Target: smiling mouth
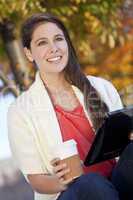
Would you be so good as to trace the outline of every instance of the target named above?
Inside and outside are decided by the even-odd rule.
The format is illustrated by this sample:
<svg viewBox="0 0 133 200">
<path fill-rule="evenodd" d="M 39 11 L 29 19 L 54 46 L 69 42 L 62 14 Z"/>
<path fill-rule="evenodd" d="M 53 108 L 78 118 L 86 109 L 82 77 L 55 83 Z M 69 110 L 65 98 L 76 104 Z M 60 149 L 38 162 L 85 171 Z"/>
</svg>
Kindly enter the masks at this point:
<svg viewBox="0 0 133 200">
<path fill-rule="evenodd" d="M 62 56 L 58 56 L 56 57 L 47 59 L 48 62 L 56 62 L 61 60 L 62 58 Z"/>
</svg>

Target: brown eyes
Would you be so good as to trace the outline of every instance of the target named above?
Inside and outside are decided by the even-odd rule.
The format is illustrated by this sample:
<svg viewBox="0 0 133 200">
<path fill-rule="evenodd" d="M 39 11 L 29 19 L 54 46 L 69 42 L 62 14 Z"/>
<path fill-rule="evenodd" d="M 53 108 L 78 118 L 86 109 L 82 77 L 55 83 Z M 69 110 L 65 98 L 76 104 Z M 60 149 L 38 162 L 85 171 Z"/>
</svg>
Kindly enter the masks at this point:
<svg viewBox="0 0 133 200">
<path fill-rule="evenodd" d="M 57 37 L 56 39 L 57 41 L 61 41 L 65 38 L 59 37 Z"/>
<path fill-rule="evenodd" d="M 37 44 L 38 46 L 45 45 L 47 44 L 47 41 L 41 41 Z"/>
<path fill-rule="evenodd" d="M 41 41 L 36 45 L 38 46 L 47 45 L 48 43 L 48 41 L 43 40 Z M 56 39 L 55 37 L 55 41 L 61 41 L 65 39 L 61 37 L 57 37 Z"/>
</svg>

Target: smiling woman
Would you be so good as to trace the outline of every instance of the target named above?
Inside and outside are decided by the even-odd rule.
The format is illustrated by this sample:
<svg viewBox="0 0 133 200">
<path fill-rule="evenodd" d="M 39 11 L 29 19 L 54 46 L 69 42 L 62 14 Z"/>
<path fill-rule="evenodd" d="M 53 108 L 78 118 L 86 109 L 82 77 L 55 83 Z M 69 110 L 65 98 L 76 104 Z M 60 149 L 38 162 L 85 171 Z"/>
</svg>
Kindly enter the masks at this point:
<svg viewBox="0 0 133 200">
<path fill-rule="evenodd" d="M 29 89 L 18 97 L 16 101 L 10 106 L 8 114 L 8 122 L 9 138 L 12 151 L 20 169 L 28 180 L 35 192 L 35 200 L 76 200 L 80 199 L 93 200 L 119 200 L 119 195 L 129 200 L 128 195 L 132 190 L 127 190 L 132 187 L 133 175 L 132 170 L 127 182 L 122 179 L 123 175 L 128 175 L 124 169 L 123 174 L 119 176 L 122 184 L 120 188 L 117 187 L 117 181 L 118 175 L 121 169 L 113 168 L 116 164 L 115 160 L 110 160 L 88 167 L 82 166 L 85 174 L 76 179 L 72 178 L 65 180 L 65 176 L 70 170 L 66 163 L 61 164 L 60 159 L 53 156 L 53 149 L 56 144 L 61 145 L 66 141 L 73 139 L 76 141 L 79 155 L 82 164 L 85 159 L 86 155 L 92 144 L 97 130 L 103 122 L 104 118 L 108 111 L 112 111 L 123 108 L 119 95 L 114 87 L 110 82 L 98 77 L 89 76 L 87 77 L 81 72 L 80 65 L 68 33 L 65 27 L 59 19 L 51 14 L 40 13 L 32 16 L 22 25 L 22 41 L 27 58 L 37 66 L 38 70 L 35 81 Z M 126 159 L 129 151 L 133 152 L 132 143 L 124 155 Z M 113 171 L 115 171 L 115 175 L 112 182 L 107 179 L 110 178 Z M 133 166 L 130 164 L 131 170 Z M 123 190 L 123 185 L 126 190 Z M 130 186 L 125 188 L 125 185 Z"/>
<path fill-rule="evenodd" d="M 49 22 L 45 24 L 42 24 L 35 29 L 33 33 L 31 42 L 30 47 L 32 49 L 28 49 L 25 47 L 24 49 L 27 56 L 30 61 L 34 61 L 37 63 L 36 64 L 42 73 L 47 74 L 52 73 L 56 73 L 60 72 L 64 69 L 67 64 L 68 58 L 68 48 L 66 40 L 62 31 L 57 26 L 57 25 L 50 22 Z"/>
</svg>

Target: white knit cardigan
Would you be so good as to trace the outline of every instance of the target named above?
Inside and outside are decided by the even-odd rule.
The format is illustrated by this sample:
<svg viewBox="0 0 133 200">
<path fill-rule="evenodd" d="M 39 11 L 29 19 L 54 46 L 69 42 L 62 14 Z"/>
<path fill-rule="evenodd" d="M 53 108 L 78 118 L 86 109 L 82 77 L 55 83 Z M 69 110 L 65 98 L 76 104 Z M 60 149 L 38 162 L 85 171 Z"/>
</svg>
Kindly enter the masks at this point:
<svg viewBox="0 0 133 200">
<path fill-rule="evenodd" d="M 13 156 L 23 174 L 26 176 L 28 174 L 44 174 L 52 173 L 52 167 L 50 164 L 51 159 L 53 159 L 52 152 L 51 150 L 54 145 L 62 143 L 62 138 L 60 129 L 59 125 L 53 105 L 49 96 L 40 77 L 39 73 L 37 73 L 35 81 L 30 88 L 16 99 L 14 103 L 10 107 L 8 113 L 8 124 L 9 140 Z M 112 84 L 108 81 L 101 78 L 92 76 L 88 76 L 89 80 L 94 87 L 99 93 L 102 99 L 108 106 L 110 111 L 113 111 L 122 108 L 122 104 L 118 93 Z M 77 87 L 73 86 L 72 87 L 76 95 L 84 109 L 86 115 L 91 124 L 90 118 L 85 109 L 83 95 Z M 45 194 L 41 194 L 35 193 L 35 200 L 55 200 L 59 194 L 49 195 Z"/>
</svg>

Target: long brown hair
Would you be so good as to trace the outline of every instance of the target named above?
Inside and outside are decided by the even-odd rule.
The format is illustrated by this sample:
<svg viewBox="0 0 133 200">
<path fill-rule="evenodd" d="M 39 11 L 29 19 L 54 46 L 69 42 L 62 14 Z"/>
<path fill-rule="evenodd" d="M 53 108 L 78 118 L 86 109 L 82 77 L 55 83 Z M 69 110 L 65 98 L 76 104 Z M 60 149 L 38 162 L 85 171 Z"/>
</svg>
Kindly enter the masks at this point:
<svg viewBox="0 0 133 200">
<path fill-rule="evenodd" d="M 80 65 L 77 58 L 75 50 L 73 46 L 67 30 L 64 25 L 57 17 L 51 14 L 41 13 L 37 13 L 39 14 L 35 14 L 26 20 L 22 27 L 21 33 L 22 35 L 22 40 L 23 46 L 28 48 L 29 50 L 30 48 L 31 41 L 32 39 L 32 35 L 34 31 L 37 26 L 43 23 L 50 22 L 55 23 L 63 32 L 68 45 L 69 56 L 67 65 L 64 70 L 64 74 L 66 79 L 69 83 L 74 85 L 80 89 L 84 96 L 84 99 L 86 110 L 90 113 L 93 125 L 96 131 L 100 126 L 103 121 L 103 118 L 108 110 L 108 108 L 106 104 L 102 101 L 100 96 L 96 90 L 91 84 L 87 77 L 83 74 L 80 68 Z"/>
</svg>

